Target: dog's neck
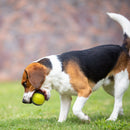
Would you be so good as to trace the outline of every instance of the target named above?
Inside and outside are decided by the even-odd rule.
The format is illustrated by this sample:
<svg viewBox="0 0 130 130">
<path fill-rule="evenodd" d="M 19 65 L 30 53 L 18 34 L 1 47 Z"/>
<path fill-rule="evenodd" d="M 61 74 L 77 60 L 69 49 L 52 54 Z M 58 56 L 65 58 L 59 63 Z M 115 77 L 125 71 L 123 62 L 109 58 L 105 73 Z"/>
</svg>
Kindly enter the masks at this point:
<svg viewBox="0 0 130 130">
<path fill-rule="evenodd" d="M 52 65 L 52 67 L 49 73 L 45 78 L 45 80 L 41 88 L 42 90 L 46 90 L 49 94 L 50 92 L 53 88 L 56 89 L 52 86 L 55 86 L 55 83 L 58 79 L 59 72 L 60 74 L 62 71 L 62 67 L 61 63 L 58 59 L 56 55 L 52 55 L 44 58 L 48 58 L 50 61 Z"/>
<path fill-rule="evenodd" d="M 68 94 L 70 93 L 74 95 L 77 94 L 75 90 L 73 88 L 70 83 L 70 78 L 68 74 L 67 74 L 63 71 L 62 70 L 62 64 L 56 55 L 52 55 L 54 56 L 46 57 L 51 61 L 52 67 L 52 68 L 50 72 L 46 77 L 44 82 L 41 88 L 42 90 L 46 90 L 49 94 L 51 90 L 54 89 L 60 93 L 61 94 Z"/>
</svg>

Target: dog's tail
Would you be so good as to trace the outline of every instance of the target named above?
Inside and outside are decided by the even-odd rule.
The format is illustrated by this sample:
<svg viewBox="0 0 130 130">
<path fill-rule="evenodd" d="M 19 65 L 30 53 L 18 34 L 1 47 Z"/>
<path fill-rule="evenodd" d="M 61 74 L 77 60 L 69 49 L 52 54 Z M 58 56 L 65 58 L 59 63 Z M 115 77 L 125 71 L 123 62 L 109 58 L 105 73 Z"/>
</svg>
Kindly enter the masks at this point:
<svg viewBox="0 0 130 130">
<path fill-rule="evenodd" d="M 130 47 L 130 21 L 125 17 L 119 14 L 113 13 L 107 13 L 110 18 L 111 18 L 120 24 L 123 30 L 124 35 L 124 39 L 122 47 L 128 51 L 129 51 Z"/>
</svg>

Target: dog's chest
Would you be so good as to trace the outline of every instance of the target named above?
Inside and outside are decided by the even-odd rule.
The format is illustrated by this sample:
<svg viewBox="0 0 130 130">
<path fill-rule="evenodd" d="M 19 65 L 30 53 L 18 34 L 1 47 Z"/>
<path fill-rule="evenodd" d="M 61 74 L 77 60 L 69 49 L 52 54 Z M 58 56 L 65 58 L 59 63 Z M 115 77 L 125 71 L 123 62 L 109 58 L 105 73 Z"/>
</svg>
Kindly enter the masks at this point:
<svg viewBox="0 0 130 130">
<path fill-rule="evenodd" d="M 47 87 L 51 87 L 51 88 L 56 90 L 57 91 L 61 94 L 74 95 L 78 94 L 77 93 L 73 88 L 71 84 L 70 85 L 70 80 L 69 75 L 62 71 L 60 72 L 55 72 L 57 73 L 50 72 L 50 73 L 46 78 L 45 83 L 44 81 L 44 86 L 49 85 L 51 85 Z"/>
</svg>

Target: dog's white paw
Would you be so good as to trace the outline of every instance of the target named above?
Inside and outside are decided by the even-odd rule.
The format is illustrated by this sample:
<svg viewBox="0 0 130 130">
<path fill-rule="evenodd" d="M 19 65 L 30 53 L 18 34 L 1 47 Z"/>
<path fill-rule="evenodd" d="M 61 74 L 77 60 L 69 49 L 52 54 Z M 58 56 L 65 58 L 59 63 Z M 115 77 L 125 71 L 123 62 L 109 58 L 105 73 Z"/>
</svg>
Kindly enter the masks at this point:
<svg viewBox="0 0 130 130">
<path fill-rule="evenodd" d="M 59 123 L 62 123 L 64 121 L 58 120 Z"/>
<path fill-rule="evenodd" d="M 124 115 L 123 109 L 124 108 L 120 109 L 119 114 L 120 115 Z"/>
<path fill-rule="evenodd" d="M 59 119 L 58 122 L 61 123 L 67 120 L 63 119 Z"/>
<path fill-rule="evenodd" d="M 90 123 L 91 120 L 89 116 L 87 115 L 85 115 L 81 120 L 87 123 Z"/>
<path fill-rule="evenodd" d="M 116 121 L 117 118 L 112 117 L 114 118 L 111 117 L 106 120 L 108 121 Z"/>
</svg>

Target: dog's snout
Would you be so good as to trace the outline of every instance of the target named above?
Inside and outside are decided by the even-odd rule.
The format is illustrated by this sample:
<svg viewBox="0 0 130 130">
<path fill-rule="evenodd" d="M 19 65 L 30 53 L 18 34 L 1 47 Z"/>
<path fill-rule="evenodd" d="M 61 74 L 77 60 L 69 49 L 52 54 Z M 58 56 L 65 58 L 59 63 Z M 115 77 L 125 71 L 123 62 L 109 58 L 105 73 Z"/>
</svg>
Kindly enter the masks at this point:
<svg viewBox="0 0 130 130">
<path fill-rule="evenodd" d="M 31 99 L 29 102 L 24 99 L 23 98 L 22 103 L 26 104 L 30 104 L 31 103 Z"/>
<path fill-rule="evenodd" d="M 32 92 L 24 93 L 23 99 L 22 102 L 26 104 L 28 104 L 32 103 L 32 98 L 34 91 Z"/>
<path fill-rule="evenodd" d="M 23 103 L 27 103 L 25 99 L 22 100 Z"/>
</svg>

